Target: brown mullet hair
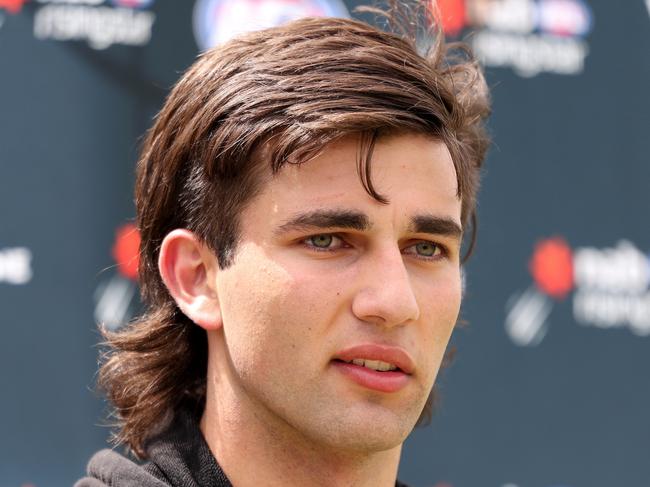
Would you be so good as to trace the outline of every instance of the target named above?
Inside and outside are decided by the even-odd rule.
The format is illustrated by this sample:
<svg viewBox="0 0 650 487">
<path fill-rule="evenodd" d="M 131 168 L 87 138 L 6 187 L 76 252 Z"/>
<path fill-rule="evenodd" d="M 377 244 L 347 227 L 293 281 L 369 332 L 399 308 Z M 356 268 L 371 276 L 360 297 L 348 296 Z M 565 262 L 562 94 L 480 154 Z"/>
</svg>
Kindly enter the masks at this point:
<svg viewBox="0 0 650 487">
<path fill-rule="evenodd" d="M 387 19 L 391 33 L 354 20 L 334 18 L 307 18 L 279 27 L 245 34 L 202 54 L 174 87 L 146 137 L 137 168 L 136 195 L 137 223 L 141 236 L 139 275 L 142 297 L 148 311 L 116 334 L 103 330 L 105 348 L 98 381 L 113 406 L 118 431 L 114 440 L 126 443 L 139 458 L 146 458 L 146 441 L 168 423 L 182 404 L 192 404 L 200 414 L 206 395 L 207 334 L 180 311 L 166 289 L 156 266 L 162 239 L 174 228 L 190 229 L 215 252 L 221 269 L 229 266 L 235 257 L 239 233 L 239 216 L 244 206 L 257 194 L 267 174 L 279 171 L 287 163 L 304 163 L 341 137 L 355 135 L 359 137 L 358 173 L 365 190 L 381 203 L 387 200 L 372 187 L 371 152 L 379 136 L 403 132 L 425 134 L 443 141 L 450 151 L 456 170 L 463 228 L 471 226 L 473 243 L 475 206 L 480 170 L 489 142 L 483 123 L 489 112 L 488 92 L 481 70 L 464 45 L 446 43 L 425 1 L 410 8 L 395 0 L 385 10 L 364 7 L 365 11 Z M 412 19 L 429 16 L 427 30 L 429 45 L 422 56 L 415 45 L 425 37 Z M 433 393 L 419 420 L 430 418 Z"/>
</svg>

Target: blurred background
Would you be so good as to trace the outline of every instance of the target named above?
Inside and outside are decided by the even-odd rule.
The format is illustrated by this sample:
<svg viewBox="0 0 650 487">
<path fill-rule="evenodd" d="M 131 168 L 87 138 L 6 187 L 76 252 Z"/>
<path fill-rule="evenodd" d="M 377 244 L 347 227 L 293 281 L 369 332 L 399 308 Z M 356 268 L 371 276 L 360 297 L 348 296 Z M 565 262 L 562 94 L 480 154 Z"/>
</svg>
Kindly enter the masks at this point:
<svg viewBox="0 0 650 487">
<path fill-rule="evenodd" d="M 399 477 L 415 487 L 650 487 L 650 0 L 440 0 L 439 7 L 447 36 L 468 41 L 484 64 L 495 104 L 489 127 L 496 141 L 488 157 L 480 201 L 478 249 L 466 268 L 466 295 L 462 313 L 469 325 L 455 332 L 456 360 L 440 377 L 441 401 L 431 425 L 417 430 L 406 443 Z M 318 0 L 0 0 L 0 487 L 67 487 L 82 475 L 91 453 L 107 445 L 106 404 L 93 392 L 97 360 L 97 321 L 117 330 L 139 309 L 136 281 L 138 235 L 133 229 L 133 179 L 138 143 L 171 86 L 201 51 L 243 30 L 273 25 L 303 15 L 355 16 L 356 1 Z"/>
</svg>

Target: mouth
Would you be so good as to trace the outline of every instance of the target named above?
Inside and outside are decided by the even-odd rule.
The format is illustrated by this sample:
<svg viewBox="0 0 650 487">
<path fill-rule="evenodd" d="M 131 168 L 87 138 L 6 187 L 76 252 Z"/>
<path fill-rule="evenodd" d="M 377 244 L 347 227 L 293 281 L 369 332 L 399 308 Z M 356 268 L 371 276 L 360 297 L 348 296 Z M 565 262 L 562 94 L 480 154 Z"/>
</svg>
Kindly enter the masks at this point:
<svg viewBox="0 0 650 487">
<path fill-rule="evenodd" d="M 413 374 L 415 367 L 414 362 L 410 355 L 402 348 L 397 346 L 374 343 L 366 343 L 353 346 L 340 351 L 332 358 L 336 361 L 339 361 L 382 372 L 393 371 L 398 371 L 407 374 Z"/>
<path fill-rule="evenodd" d="M 414 370 L 414 363 L 408 354 L 402 348 L 377 344 L 364 344 L 346 349 L 338 353 L 333 359 L 331 363 L 345 378 L 364 388 L 387 393 L 397 392 L 406 386 L 411 381 Z"/>
<path fill-rule="evenodd" d="M 349 361 L 339 359 L 335 359 L 335 361 L 351 364 L 358 366 L 363 367 L 380 372 L 394 371 L 398 371 L 403 372 L 396 365 L 378 360 L 373 360 L 358 358 L 356 358 Z"/>
</svg>

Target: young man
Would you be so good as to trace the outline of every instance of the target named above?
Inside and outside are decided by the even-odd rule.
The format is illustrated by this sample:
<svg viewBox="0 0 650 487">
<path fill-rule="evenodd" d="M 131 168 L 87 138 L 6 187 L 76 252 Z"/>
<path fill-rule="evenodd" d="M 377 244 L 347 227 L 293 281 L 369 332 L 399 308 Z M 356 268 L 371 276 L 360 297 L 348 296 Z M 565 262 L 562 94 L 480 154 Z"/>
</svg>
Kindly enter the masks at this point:
<svg viewBox="0 0 650 487">
<path fill-rule="evenodd" d="M 147 313 L 124 331 L 107 336 L 110 347 L 99 378 L 115 408 L 120 430 L 118 438 L 146 463 L 141 466 L 109 450 L 98 453 L 89 463 L 89 476 L 76 485 L 209 486 L 395 486 L 401 445 L 421 417 L 428 415 L 433 384 L 459 313 L 461 297 L 461 240 L 473 218 L 480 169 L 488 143 L 482 124 L 488 112 L 487 90 L 478 66 L 468 57 L 450 57 L 440 35 L 424 57 L 416 52 L 414 39 L 387 33 L 355 20 L 303 19 L 278 28 L 247 34 L 204 54 L 175 86 L 146 140 L 137 173 L 136 200 L 138 224 L 142 236 L 140 278 Z"/>
</svg>

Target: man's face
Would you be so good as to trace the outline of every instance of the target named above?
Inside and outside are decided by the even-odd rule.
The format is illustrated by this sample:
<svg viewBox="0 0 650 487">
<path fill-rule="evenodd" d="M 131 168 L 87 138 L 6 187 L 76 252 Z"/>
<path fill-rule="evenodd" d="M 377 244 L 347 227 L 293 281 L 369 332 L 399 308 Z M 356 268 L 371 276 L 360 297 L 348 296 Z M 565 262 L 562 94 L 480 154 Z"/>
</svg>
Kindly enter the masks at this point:
<svg viewBox="0 0 650 487">
<path fill-rule="evenodd" d="M 277 434 L 293 435 L 313 444 L 357 452 L 385 450 L 400 445 L 413 428 L 428 397 L 457 317 L 461 298 L 459 258 L 461 201 L 456 196 L 457 184 L 452 160 L 444 144 L 420 135 L 402 135 L 379 139 L 372 158 L 373 182 L 378 192 L 389 199 L 388 205 L 376 201 L 363 189 L 356 171 L 357 139 L 348 138 L 329 146 L 322 155 L 300 166 L 288 164 L 272 178 L 241 214 L 241 237 L 232 266 L 217 273 L 216 284 L 223 322 L 223 340 L 210 342 L 211 368 L 216 354 L 222 357 L 217 374 L 230 383 L 240 408 L 245 408 Z M 398 370 L 380 371 L 372 369 L 388 367 Z"/>
</svg>

